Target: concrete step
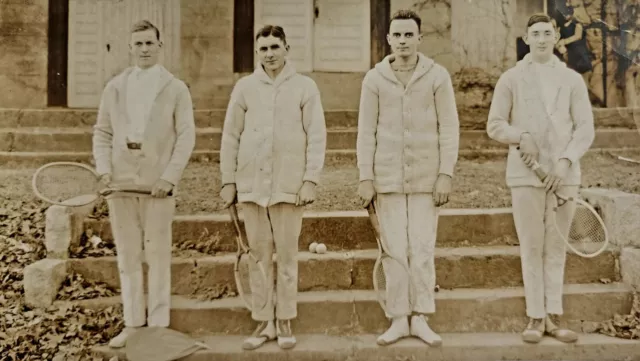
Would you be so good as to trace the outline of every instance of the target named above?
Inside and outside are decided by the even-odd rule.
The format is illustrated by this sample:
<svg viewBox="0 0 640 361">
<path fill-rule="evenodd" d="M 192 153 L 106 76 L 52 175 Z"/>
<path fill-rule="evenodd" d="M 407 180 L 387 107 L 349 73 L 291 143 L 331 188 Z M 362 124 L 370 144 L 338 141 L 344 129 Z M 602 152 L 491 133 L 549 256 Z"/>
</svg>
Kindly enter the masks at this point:
<svg viewBox="0 0 640 361">
<path fill-rule="evenodd" d="M 197 338 L 210 346 L 211 350 L 198 352 L 180 360 L 189 361 L 257 361 L 261 360 L 280 361 L 290 360 L 303 361 L 385 361 L 418 360 L 441 361 L 547 360 L 562 361 L 586 360 L 619 361 L 640 361 L 640 341 L 620 339 L 597 334 L 583 334 L 575 344 L 568 345 L 547 337 L 538 345 L 527 344 L 523 342 L 519 333 L 442 333 L 443 346 L 434 349 L 414 338 L 405 339 L 392 346 L 381 347 L 376 344 L 377 334 L 365 334 L 347 337 L 316 334 L 296 334 L 297 344 L 294 349 L 282 351 L 274 341 L 257 350 L 248 352 L 241 349 L 241 344 L 246 336 L 220 335 L 210 335 Z M 93 347 L 93 353 L 105 361 L 117 355 L 119 360 L 125 360 L 125 353 L 105 346 Z"/>
<path fill-rule="evenodd" d="M 74 109 L 62 108 L 26 109 L 0 108 L 0 128 L 39 127 L 83 127 L 95 125 L 97 109 Z M 602 108 L 593 110 L 596 127 L 611 128 L 611 127 L 632 128 L 637 127 L 634 117 L 640 117 L 640 109 L 624 108 Z M 358 109 L 344 109 L 340 110 L 328 109 L 324 112 L 327 128 L 357 127 Z M 197 126 L 203 128 L 222 128 L 224 120 L 226 109 L 195 109 L 194 115 Z M 489 109 L 459 109 L 461 128 L 481 130 L 485 129 Z"/>
<path fill-rule="evenodd" d="M 494 288 L 522 286 L 521 260 L 519 246 L 491 246 L 491 247 L 438 248 L 435 255 L 436 273 L 436 283 L 443 289 L 474 288 Z M 379 251 L 371 250 L 331 252 L 320 254 L 301 252 L 298 257 L 299 271 L 298 288 L 300 292 L 326 290 L 373 290 L 372 271 Z M 213 256 L 174 258 L 172 264 L 172 293 L 186 295 L 196 293 L 198 289 L 226 285 L 237 293 L 233 271 L 235 255 L 226 253 Z M 603 279 L 617 282 L 620 278 L 616 265 L 616 255 L 612 252 L 606 252 L 594 258 L 586 259 L 568 252 L 565 270 L 565 282 L 569 284 L 588 283 L 596 283 Z M 114 288 L 120 288 L 116 257 L 100 257 L 68 260 L 70 269 L 80 274 L 87 280 L 103 282 Z"/>
<path fill-rule="evenodd" d="M 445 290 L 436 293 L 436 312 L 430 319 L 430 324 L 435 331 L 443 333 L 472 332 L 520 332 L 526 325 L 524 290 L 520 288 L 505 288 L 501 289 L 467 289 Z M 373 291 L 358 290 L 354 291 L 336 291 L 302 292 L 298 294 L 298 317 L 291 324 L 296 333 L 351 335 L 383 332 L 389 325 Z M 170 327 L 181 332 L 194 333 L 224 333 L 230 335 L 249 335 L 255 327 L 249 312 L 239 298 L 229 298 L 210 301 L 202 301 L 182 296 L 172 296 Z M 571 284 L 564 287 L 564 319 L 569 327 L 577 331 L 593 329 L 594 323 L 610 319 L 616 314 L 628 314 L 632 305 L 632 290 L 622 283 L 605 284 Z M 101 308 L 120 304 L 120 296 L 111 297 L 71 302 L 92 308 Z M 69 301 L 56 301 L 63 304 Z"/>
<path fill-rule="evenodd" d="M 80 128 L 8 128 L 0 129 L 0 151 L 9 152 L 43 152 L 52 151 L 67 152 L 92 151 L 92 131 L 90 127 Z M 592 148 L 611 148 L 640 147 L 640 135 L 636 129 L 612 128 L 610 129 L 598 129 Z M 467 150 L 505 149 L 506 146 L 489 138 L 484 130 L 466 130 L 460 132 L 460 149 Z M 327 149 L 336 150 L 356 149 L 357 128 L 338 128 L 327 130 Z M 196 150 L 219 150 L 221 141 L 221 128 L 197 128 Z"/>
<path fill-rule="evenodd" d="M 438 222 L 437 247 L 452 247 L 502 245 L 517 245 L 517 237 L 510 208 L 493 208 L 491 209 L 441 209 Z M 354 211 L 305 212 L 299 243 L 301 251 L 307 250 L 312 241 L 325 243 L 330 251 L 369 249 L 377 248 L 376 240 L 366 210 Z M 220 252 L 234 252 L 236 248 L 235 242 L 235 229 L 227 212 L 219 214 L 201 215 L 179 215 L 174 218 L 173 227 L 173 242 L 177 244 L 190 241 L 216 238 Z M 105 241 L 112 242 L 113 238 L 109 220 L 104 218 L 99 220 L 93 219 L 85 219 L 85 229 L 91 229 Z M 239 208 L 241 223 L 243 218 L 241 207 Z"/>
</svg>

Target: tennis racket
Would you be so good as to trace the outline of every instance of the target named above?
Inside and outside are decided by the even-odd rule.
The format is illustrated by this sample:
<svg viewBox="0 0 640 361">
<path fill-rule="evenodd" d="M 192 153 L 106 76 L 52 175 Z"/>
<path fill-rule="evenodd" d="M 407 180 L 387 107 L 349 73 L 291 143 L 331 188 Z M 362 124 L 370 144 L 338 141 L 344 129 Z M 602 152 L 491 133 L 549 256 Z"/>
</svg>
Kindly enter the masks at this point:
<svg viewBox="0 0 640 361">
<path fill-rule="evenodd" d="M 373 286 L 379 303 L 386 314 L 392 317 L 401 316 L 392 314 L 387 306 L 387 297 L 388 293 L 386 276 L 384 270 L 385 265 L 390 268 L 394 267 L 398 267 L 403 269 L 407 278 L 409 279 L 409 283 L 411 286 L 409 269 L 406 263 L 391 256 L 381 234 L 380 226 L 375 207 L 373 199 L 367 207 L 369 218 L 372 225 L 378 246 L 378 255 L 373 270 Z M 413 294 L 410 290 L 410 303 L 413 304 Z"/>
<path fill-rule="evenodd" d="M 273 285 L 268 284 L 268 278 L 263 263 L 257 258 L 252 250 L 247 245 L 242 234 L 236 205 L 232 204 L 228 209 L 235 227 L 236 232 L 237 252 L 234 268 L 234 273 L 237 289 L 239 294 L 246 306 L 251 311 L 256 311 L 264 309 L 268 303 L 267 301 L 272 295 Z M 251 283 L 251 275 L 252 267 L 256 267 L 259 275 L 258 282 Z M 254 292 L 257 290 L 261 292 Z"/>
<path fill-rule="evenodd" d="M 107 196 L 116 192 L 123 192 L 141 194 L 151 194 L 151 187 L 147 186 L 130 184 L 114 185 L 105 185 L 100 180 L 100 175 L 91 167 L 82 163 L 70 162 L 53 162 L 44 165 L 37 169 L 32 178 L 32 190 L 38 198 L 50 204 L 74 207 L 78 207 L 90 204 L 99 198 Z"/>
<path fill-rule="evenodd" d="M 556 200 L 556 205 L 553 210 L 555 214 L 559 208 L 570 202 L 575 206 L 575 212 L 571 221 L 570 229 L 567 236 L 565 236 L 558 225 L 556 216 L 553 217 L 555 226 L 558 233 L 571 251 L 580 256 L 586 258 L 590 258 L 595 257 L 602 253 L 607 248 L 609 241 L 608 231 L 602 219 L 594 208 L 589 204 L 583 200 L 575 197 L 566 197 L 554 192 Z M 547 173 L 542 168 L 538 162 L 534 161 L 534 165 L 531 168 L 541 181 L 547 177 Z"/>
</svg>

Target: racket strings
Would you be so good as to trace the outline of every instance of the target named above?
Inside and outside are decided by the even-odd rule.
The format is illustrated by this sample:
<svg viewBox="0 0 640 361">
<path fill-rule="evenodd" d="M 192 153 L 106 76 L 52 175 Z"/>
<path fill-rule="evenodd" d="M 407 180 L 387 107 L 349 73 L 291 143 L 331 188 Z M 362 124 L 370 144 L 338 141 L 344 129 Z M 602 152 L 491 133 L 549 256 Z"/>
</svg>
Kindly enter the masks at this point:
<svg viewBox="0 0 640 361">
<path fill-rule="evenodd" d="M 34 180 L 34 184 L 40 194 L 46 198 L 55 202 L 73 204 L 76 202 L 84 202 L 86 197 L 96 197 L 96 194 L 103 186 L 96 177 L 94 173 L 82 167 L 69 165 L 54 165 L 41 170 Z"/>
<path fill-rule="evenodd" d="M 595 247 L 599 247 L 602 243 L 606 242 L 607 236 L 605 230 L 596 214 L 594 214 L 592 210 L 582 205 L 578 204 L 575 211 L 575 214 L 572 220 L 568 237 L 568 241 L 575 247 L 580 244 L 586 252 L 587 251 Z"/>
<path fill-rule="evenodd" d="M 249 253 L 243 253 L 238 261 L 237 287 L 240 295 L 249 309 L 261 309 L 267 304 L 269 292 L 268 285 L 268 279 L 262 268 L 257 264 L 255 259 L 251 257 Z"/>
</svg>

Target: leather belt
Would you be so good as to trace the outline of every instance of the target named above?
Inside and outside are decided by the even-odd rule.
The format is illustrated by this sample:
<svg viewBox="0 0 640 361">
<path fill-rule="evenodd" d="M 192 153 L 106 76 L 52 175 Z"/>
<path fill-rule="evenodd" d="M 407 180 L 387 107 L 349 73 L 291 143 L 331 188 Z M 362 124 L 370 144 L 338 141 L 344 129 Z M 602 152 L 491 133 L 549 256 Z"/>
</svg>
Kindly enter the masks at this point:
<svg viewBox="0 0 640 361">
<path fill-rule="evenodd" d="M 142 144 L 140 143 L 126 142 L 128 149 L 133 149 L 137 150 L 141 149 Z"/>
</svg>

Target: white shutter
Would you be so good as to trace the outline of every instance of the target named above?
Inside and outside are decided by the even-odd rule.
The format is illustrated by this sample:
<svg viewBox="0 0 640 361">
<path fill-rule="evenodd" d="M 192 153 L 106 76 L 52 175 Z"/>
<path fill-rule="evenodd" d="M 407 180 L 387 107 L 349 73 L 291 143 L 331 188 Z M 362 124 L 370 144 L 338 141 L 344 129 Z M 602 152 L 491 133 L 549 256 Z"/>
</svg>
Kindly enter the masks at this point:
<svg viewBox="0 0 640 361">
<path fill-rule="evenodd" d="M 76 108 L 93 108 L 98 106 L 103 88 L 103 69 L 105 50 L 104 41 L 103 11 L 110 1 L 88 0 L 69 0 L 68 78 L 68 106 Z"/>
<path fill-rule="evenodd" d="M 285 32 L 290 49 L 288 58 L 295 66 L 297 71 L 304 72 L 309 72 L 313 71 L 313 55 L 312 51 L 313 31 L 313 0 L 255 0 L 254 35 L 263 25 L 277 25 L 282 26 Z"/>
<path fill-rule="evenodd" d="M 315 20 L 314 55 L 314 70 L 319 71 L 348 72 L 358 72 L 370 70 L 370 44 L 371 40 L 370 19 L 370 0 L 316 0 L 318 16 Z"/>
<path fill-rule="evenodd" d="M 163 47 L 160 52 L 159 62 L 175 75 L 179 75 L 180 67 L 180 0 L 70 0 L 69 60 L 69 107 L 97 107 L 104 87 L 109 80 L 134 63 L 129 51 L 130 33 L 132 25 L 139 20 L 148 20 L 158 27 Z"/>
</svg>

